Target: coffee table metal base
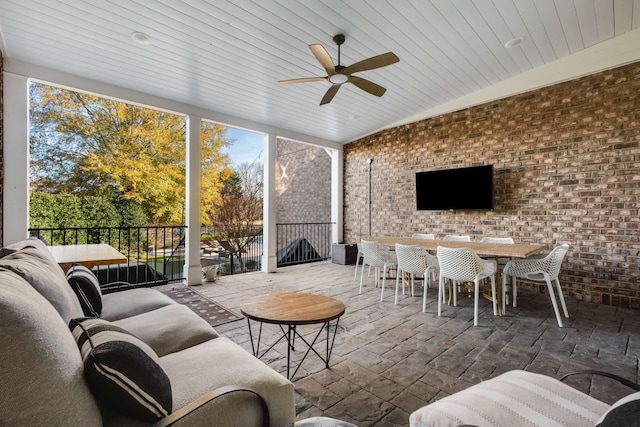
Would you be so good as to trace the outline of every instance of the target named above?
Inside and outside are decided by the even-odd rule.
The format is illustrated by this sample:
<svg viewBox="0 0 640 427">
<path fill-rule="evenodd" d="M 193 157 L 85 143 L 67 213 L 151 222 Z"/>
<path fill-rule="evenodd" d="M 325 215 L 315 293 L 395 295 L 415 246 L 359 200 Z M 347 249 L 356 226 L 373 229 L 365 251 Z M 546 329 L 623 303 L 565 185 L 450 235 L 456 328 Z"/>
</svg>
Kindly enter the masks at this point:
<svg viewBox="0 0 640 427">
<path fill-rule="evenodd" d="M 296 374 L 309 353 L 312 351 L 325 363 L 325 367 L 329 369 L 329 363 L 332 352 L 339 323 L 339 318 L 336 319 L 335 328 L 330 341 L 330 321 L 324 322 L 312 342 L 310 344 L 297 330 L 296 325 L 285 325 L 287 328 L 282 325 L 278 325 L 282 333 L 279 339 L 260 354 L 260 344 L 262 332 L 263 322 L 260 322 L 259 330 L 256 344 L 254 346 L 254 340 L 250 318 L 247 319 L 253 355 L 260 359 L 280 342 L 286 338 L 287 340 L 287 379 L 291 380 Z M 305 343 L 307 349 L 294 372 L 290 375 L 291 363 L 291 350 L 295 351 L 295 340 L 296 336 Z M 326 327 L 326 354 L 324 357 L 313 347 Z"/>
</svg>

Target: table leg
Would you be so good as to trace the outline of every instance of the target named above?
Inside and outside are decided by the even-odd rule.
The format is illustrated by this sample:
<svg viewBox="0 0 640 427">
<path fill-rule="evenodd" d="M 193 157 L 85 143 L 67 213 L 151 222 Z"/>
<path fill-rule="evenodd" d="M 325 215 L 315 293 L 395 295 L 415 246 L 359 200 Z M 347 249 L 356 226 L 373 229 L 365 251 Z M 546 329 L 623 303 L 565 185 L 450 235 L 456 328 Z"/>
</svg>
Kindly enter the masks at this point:
<svg viewBox="0 0 640 427">
<path fill-rule="evenodd" d="M 291 343 L 291 337 L 292 331 L 295 332 L 295 328 L 293 325 L 289 325 L 288 327 L 287 340 L 288 338 L 287 355 L 287 379 L 291 380 L 290 371 L 290 363 L 292 346 Z M 296 371 L 297 373 L 297 368 Z M 295 371 L 294 374 L 295 376 Z"/>
<path fill-rule="evenodd" d="M 286 338 L 287 342 L 287 379 L 291 380 L 296 374 L 309 353 L 312 351 L 325 363 L 325 367 L 329 368 L 330 357 L 331 357 L 339 324 L 339 319 L 336 319 L 335 329 L 332 338 L 330 332 L 330 322 L 324 322 L 313 340 L 309 343 L 297 330 L 295 325 L 288 325 L 286 331 L 281 324 L 279 325 L 283 333 L 281 337 L 267 349 L 260 354 L 259 349 L 263 323 L 261 321 L 257 344 L 254 348 L 254 339 L 252 333 L 251 325 L 248 318 L 248 323 L 253 354 L 256 358 L 261 358 L 281 341 Z M 306 351 L 292 375 L 291 373 L 291 351 L 295 351 L 294 342 L 296 336 L 304 342 L 307 347 Z M 326 327 L 327 330 L 326 335 L 327 339 L 325 356 L 320 355 L 313 347 Z"/>
</svg>

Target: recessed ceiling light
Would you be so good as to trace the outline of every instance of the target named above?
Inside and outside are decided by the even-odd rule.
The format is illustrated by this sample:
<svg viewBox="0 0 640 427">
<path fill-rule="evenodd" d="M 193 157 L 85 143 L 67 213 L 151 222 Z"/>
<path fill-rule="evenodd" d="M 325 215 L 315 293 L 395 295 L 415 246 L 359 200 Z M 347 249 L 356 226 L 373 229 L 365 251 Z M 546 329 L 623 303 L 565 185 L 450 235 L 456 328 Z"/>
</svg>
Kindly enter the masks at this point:
<svg viewBox="0 0 640 427">
<path fill-rule="evenodd" d="M 151 38 L 147 35 L 141 32 L 133 32 L 131 35 L 132 40 L 137 43 L 143 45 L 149 45 L 151 42 Z"/>
<path fill-rule="evenodd" d="M 523 37 L 516 37 L 507 41 L 504 46 L 506 47 L 504 48 L 513 48 L 521 44 L 523 40 Z"/>
</svg>

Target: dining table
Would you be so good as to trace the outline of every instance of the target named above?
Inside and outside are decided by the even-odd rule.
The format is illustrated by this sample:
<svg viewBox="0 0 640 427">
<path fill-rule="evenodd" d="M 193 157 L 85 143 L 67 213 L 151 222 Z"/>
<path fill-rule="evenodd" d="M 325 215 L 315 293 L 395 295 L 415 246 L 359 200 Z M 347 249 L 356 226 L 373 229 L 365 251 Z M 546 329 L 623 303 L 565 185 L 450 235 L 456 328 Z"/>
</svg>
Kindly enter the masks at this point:
<svg viewBox="0 0 640 427">
<path fill-rule="evenodd" d="M 408 237 L 394 236 L 364 236 L 361 240 L 368 241 L 377 241 L 387 246 L 392 249 L 395 249 L 395 244 L 414 245 L 419 245 L 430 251 L 436 251 L 439 246 L 451 248 L 470 248 L 475 251 L 477 255 L 483 258 L 490 258 L 494 259 L 503 258 L 507 258 L 511 259 L 518 258 L 527 258 L 544 250 L 548 246 L 544 244 L 520 243 L 509 244 L 480 242 L 472 241 L 467 242 L 446 240 L 434 240 Z M 499 314 L 504 314 L 501 309 L 502 305 L 501 303 L 502 293 L 501 291 L 502 283 L 499 279 L 501 271 L 496 271 L 496 293 L 498 301 L 496 301 L 499 310 Z M 491 293 L 484 289 L 481 295 L 487 299 L 492 300 Z M 451 303 L 451 291 L 450 293 L 449 304 Z M 449 289 L 454 285 L 450 282 Z"/>
<path fill-rule="evenodd" d="M 75 244 L 71 245 L 57 245 L 48 247 L 54 258 L 65 273 L 74 264 L 80 264 L 90 269 L 98 265 L 118 264 L 127 262 L 127 257 L 116 249 L 108 244 Z"/>
<path fill-rule="evenodd" d="M 467 242 L 444 240 L 433 240 L 417 238 L 393 236 L 364 236 L 361 240 L 370 241 L 376 241 L 384 244 L 394 250 L 396 243 L 408 245 L 419 245 L 424 247 L 428 250 L 436 251 L 438 246 L 453 248 L 458 248 L 467 247 L 473 249 L 480 257 L 491 258 L 526 258 L 536 254 L 544 250 L 548 246 L 544 244 L 524 244 L 520 243 L 510 244 L 495 243 L 477 242 L 473 241 Z"/>
</svg>

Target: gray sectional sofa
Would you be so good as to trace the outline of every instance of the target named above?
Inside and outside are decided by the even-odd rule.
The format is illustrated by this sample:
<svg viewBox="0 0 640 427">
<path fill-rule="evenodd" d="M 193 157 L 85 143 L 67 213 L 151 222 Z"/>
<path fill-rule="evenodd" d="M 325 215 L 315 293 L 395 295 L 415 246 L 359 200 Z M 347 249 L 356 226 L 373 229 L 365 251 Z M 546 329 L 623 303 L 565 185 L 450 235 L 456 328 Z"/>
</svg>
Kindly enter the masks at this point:
<svg viewBox="0 0 640 427">
<path fill-rule="evenodd" d="M 135 289 L 101 296 L 102 308 L 99 320 L 87 319 L 76 295 L 45 245 L 37 240 L 26 240 L 1 249 L 0 257 L 0 426 L 135 426 L 152 425 L 156 420 L 129 413 L 118 396 L 122 389 L 110 389 L 122 385 L 127 391 L 126 398 L 147 409 L 155 395 L 147 396 L 146 382 L 166 385 L 159 390 L 164 400 L 159 425 L 171 424 L 189 426 L 241 426 L 264 425 L 261 403 L 266 403 L 270 425 L 276 427 L 293 423 L 295 419 L 294 387 L 292 383 L 227 338 L 219 336 L 210 325 L 190 310 L 153 289 Z M 95 385 L 94 376 L 113 381 L 113 385 Z M 99 357 L 113 358 L 113 365 L 104 364 Z M 73 333 L 70 328 L 73 319 L 79 319 Z M 148 367 L 153 374 L 146 376 Z"/>
</svg>

